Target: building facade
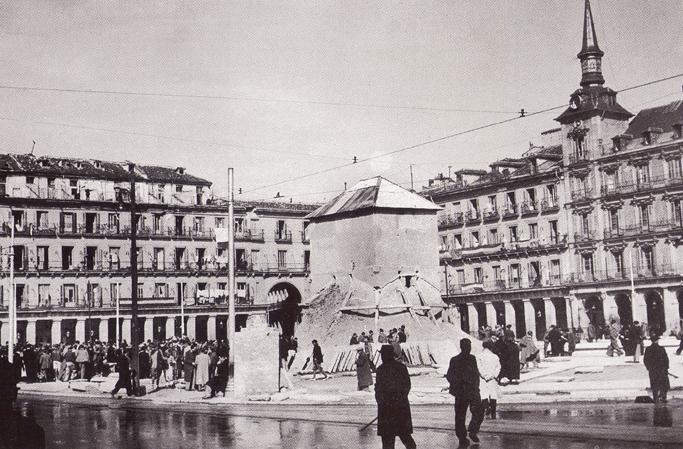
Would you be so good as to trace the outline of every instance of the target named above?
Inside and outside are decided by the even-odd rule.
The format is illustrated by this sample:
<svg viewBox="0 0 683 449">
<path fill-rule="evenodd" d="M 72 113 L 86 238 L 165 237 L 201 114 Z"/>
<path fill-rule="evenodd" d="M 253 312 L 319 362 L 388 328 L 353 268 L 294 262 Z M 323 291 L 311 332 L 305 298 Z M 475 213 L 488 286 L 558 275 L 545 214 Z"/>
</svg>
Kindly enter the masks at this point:
<svg viewBox="0 0 683 449">
<path fill-rule="evenodd" d="M 83 341 L 89 337 L 110 341 L 116 338 L 116 306 L 118 301 L 120 313 L 118 336 L 130 342 L 131 252 L 130 175 L 126 164 L 102 161 L 0 154 L 0 237 L 2 252 L 0 279 L 0 331 L 3 344 L 9 339 L 7 313 L 9 301 L 17 301 L 18 340 L 31 342 Z M 139 165 L 135 167 L 138 268 L 139 328 L 144 339 L 165 338 L 183 333 L 201 339 L 225 338 L 227 334 L 227 245 L 216 244 L 215 229 L 227 227 L 228 208 L 225 201 L 211 197 L 210 182 L 186 173 L 184 169 Z M 271 320 L 291 332 L 301 298 L 308 294 L 309 249 L 305 216 L 315 207 L 301 204 L 235 202 L 237 312 L 236 319 L 239 327 L 250 313 L 267 313 Z M 13 257 L 15 288 L 13 294 L 8 275 Z M 10 242 L 12 227 L 15 235 L 14 246 Z"/>
<path fill-rule="evenodd" d="M 442 286 L 446 300 L 459 308 L 463 328 L 472 332 L 483 325 L 513 324 L 519 336 L 529 329 L 541 336 L 550 324 L 586 329 L 589 324 L 600 325 L 612 319 L 644 322 L 663 334 L 679 329 L 683 311 L 682 220 L 683 176 L 681 172 L 683 100 L 641 111 L 635 117 L 617 102 L 617 92 L 605 87 L 601 67 L 603 53 L 598 44 L 589 1 L 585 7 L 583 43 L 579 57 L 582 71 L 581 87 L 571 94 L 569 106 L 556 120 L 561 126 L 543 134 L 543 144 L 526 152 L 521 159 L 505 159 L 492 164 L 490 172 L 467 170 L 456 173 L 456 179 L 436 177 L 422 193 L 444 207 L 439 224 L 444 274 Z"/>
</svg>

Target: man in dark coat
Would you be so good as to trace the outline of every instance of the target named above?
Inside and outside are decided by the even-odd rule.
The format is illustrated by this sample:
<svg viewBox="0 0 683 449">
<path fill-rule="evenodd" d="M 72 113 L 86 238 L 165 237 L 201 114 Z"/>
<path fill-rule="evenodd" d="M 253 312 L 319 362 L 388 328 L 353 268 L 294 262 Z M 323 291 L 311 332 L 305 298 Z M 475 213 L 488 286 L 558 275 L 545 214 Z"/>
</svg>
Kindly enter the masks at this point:
<svg viewBox="0 0 683 449">
<path fill-rule="evenodd" d="M 551 325 L 549 332 L 548 330 L 547 338 L 550 344 L 551 348 L 551 352 L 553 357 L 560 356 L 562 353 L 562 349 L 564 344 L 564 340 L 560 331 L 555 325 Z"/>
<path fill-rule="evenodd" d="M 117 357 L 117 368 L 119 377 L 114 389 L 111 393 L 112 398 L 116 395 L 121 388 L 125 388 L 128 396 L 133 395 L 131 380 L 130 367 L 130 363 L 126 355 L 125 355 L 120 349 L 116 351 Z"/>
<path fill-rule="evenodd" d="M 218 392 L 222 392 L 225 398 L 228 379 L 228 371 L 229 365 L 227 357 L 219 354 L 216 370 L 216 374 L 210 379 L 205 388 L 206 394 L 203 399 L 214 398 Z"/>
<path fill-rule="evenodd" d="M 382 449 L 391 449 L 395 448 L 395 439 L 397 435 L 407 449 L 416 449 L 416 444 L 411 435 L 413 431 L 410 407 L 408 396 L 411 387 L 411 383 L 407 368 L 401 363 L 395 360 L 394 349 L 389 345 L 383 345 L 380 351 L 382 363 L 376 370 L 375 396 L 378 407 L 378 434 L 382 439 Z"/>
<path fill-rule="evenodd" d="M 658 344 L 659 335 L 652 335 L 652 343 L 645 351 L 643 362 L 648 371 L 654 403 L 663 402 L 667 402 L 667 393 L 669 389 L 669 381 L 668 377 L 669 361 L 665 349 Z"/>
<path fill-rule="evenodd" d="M 483 419 L 483 412 L 479 390 L 480 375 L 475 356 L 471 354 L 471 341 L 463 337 L 460 341 L 460 354 L 452 358 L 446 376 L 450 385 L 449 393 L 455 397 L 455 431 L 462 448 L 469 446 L 467 435 L 475 442 L 480 442 L 477 435 Z M 468 407 L 472 416 L 468 428 L 465 427 L 465 420 Z"/>
</svg>

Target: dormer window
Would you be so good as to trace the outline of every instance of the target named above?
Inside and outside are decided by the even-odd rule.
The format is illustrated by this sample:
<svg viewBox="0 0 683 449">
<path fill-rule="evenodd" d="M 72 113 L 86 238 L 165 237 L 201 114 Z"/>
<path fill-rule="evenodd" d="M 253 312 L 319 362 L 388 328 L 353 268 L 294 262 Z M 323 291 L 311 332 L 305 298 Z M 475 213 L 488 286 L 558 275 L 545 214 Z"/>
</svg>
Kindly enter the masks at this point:
<svg viewBox="0 0 683 449">
<path fill-rule="evenodd" d="M 177 193 L 182 193 L 183 191 L 183 185 L 179 184 L 178 183 L 175 187 L 176 194 Z"/>
<path fill-rule="evenodd" d="M 683 136 L 683 123 L 679 123 L 672 125 L 673 131 L 673 138 L 674 140 L 681 139 Z"/>
<path fill-rule="evenodd" d="M 175 170 L 176 173 L 180 175 L 184 175 L 185 173 L 185 168 L 183 167 L 177 167 Z"/>
<path fill-rule="evenodd" d="M 100 169 L 102 166 L 101 161 L 93 161 L 93 164 L 95 168 Z"/>
<path fill-rule="evenodd" d="M 658 137 L 662 132 L 662 128 L 648 127 L 643 133 L 643 144 L 646 145 L 650 145 L 656 142 Z"/>
<path fill-rule="evenodd" d="M 44 159 L 40 160 L 40 166 L 43 168 L 49 168 L 51 165 L 49 160 L 47 159 Z"/>
</svg>

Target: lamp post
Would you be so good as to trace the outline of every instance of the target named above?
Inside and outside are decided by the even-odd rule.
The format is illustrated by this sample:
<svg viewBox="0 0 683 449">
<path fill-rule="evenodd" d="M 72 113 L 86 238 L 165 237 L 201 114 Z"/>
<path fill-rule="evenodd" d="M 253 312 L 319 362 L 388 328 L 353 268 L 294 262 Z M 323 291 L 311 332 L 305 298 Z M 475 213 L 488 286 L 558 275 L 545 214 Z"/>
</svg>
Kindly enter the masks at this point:
<svg viewBox="0 0 683 449">
<path fill-rule="evenodd" d="M 230 373 L 234 373 L 234 369 L 235 351 L 234 347 L 235 341 L 235 260 L 234 234 L 234 173 L 233 168 L 228 168 L 228 186 L 229 192 L 228 215 L 228 232 L 229 236 L 228 249 L 229 264 L 228 291 L 228 333 L 229 355 L 229 369 Z"/>
<path fill-rule="evenodd" d="M 10 267 L 10 298 L 8 310 L 9 326 L 9 336 L 8 359 L 10 363 L 14 363 L 14 345 L 17 332 L 16 317 L 16 298 L 14 278 L 14 253 L 15 231 L 15 226 L 12 213 L 10 211 L 10 220 L 11 232 L 9 257 Z"/>
<path fill-rule="evenodd" d="M 130 177 L 130 196 L 131 244 L 130 256 L 131 272 L 131 344 L 132 348 L 131 361 L 131 366 L 139 375 L 139 370 L 138 325 L 137 321 L 138 315 L 138 306 L 137 302 L 138 298 L 137 283 L 138 283 L 137 260 L 137 231 L 136 208 L 136 194 L 135 167 L 135 163 L 129 163 L 128 166 Z"/>
</svg>

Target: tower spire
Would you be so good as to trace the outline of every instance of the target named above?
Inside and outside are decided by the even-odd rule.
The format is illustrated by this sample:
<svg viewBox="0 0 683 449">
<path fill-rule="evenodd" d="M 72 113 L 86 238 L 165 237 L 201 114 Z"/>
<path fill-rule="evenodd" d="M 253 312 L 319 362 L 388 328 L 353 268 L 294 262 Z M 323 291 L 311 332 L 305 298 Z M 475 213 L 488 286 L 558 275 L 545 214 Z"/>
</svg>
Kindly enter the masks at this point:
<svg viewBox="0 0 683 449">
<path fill-rule="evenodd" d="M 585 5 L 584 20 L 582 50 L 577 55 L 581 62 L 582 73 L 581 86 L 600 85 L 604 84 L 605 82 L 601 69 L 601 59 L 605 52 L 600 50 L 597 39 L 593 17 L 591 9 L 590 0 L 585 0 Z"/>
</svg>

